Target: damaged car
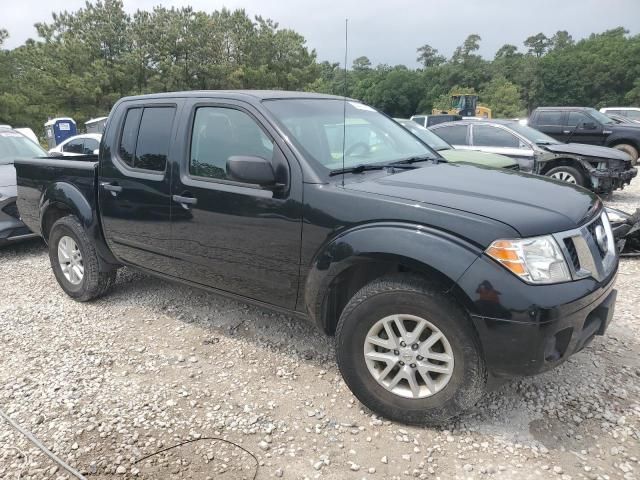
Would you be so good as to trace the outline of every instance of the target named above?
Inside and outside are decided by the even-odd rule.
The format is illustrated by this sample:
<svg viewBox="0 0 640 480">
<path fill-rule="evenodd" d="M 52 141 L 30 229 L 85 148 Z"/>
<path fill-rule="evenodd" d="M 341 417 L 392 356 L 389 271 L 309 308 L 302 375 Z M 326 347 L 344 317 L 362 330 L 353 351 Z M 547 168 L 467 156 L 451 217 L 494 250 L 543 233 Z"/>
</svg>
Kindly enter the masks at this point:
<svg viewBox="0 0 640 480">
<path fill-rule="evenodd" d="M 543 175 L 572 184 L 580 185 L 602 195 L 610 194 L 613 190 L 624 188 L 637 174 L 636 168 L 632 167 L 631 158 L 624 152 L 610 148 L 584 144 L 562 143 L 535 129 L 512 120 L 463 120 L 435 125 L 429 129 L 458 149 L 477 150 L 508 156 L 518 161 L 521 171 Z"/>
</svg>

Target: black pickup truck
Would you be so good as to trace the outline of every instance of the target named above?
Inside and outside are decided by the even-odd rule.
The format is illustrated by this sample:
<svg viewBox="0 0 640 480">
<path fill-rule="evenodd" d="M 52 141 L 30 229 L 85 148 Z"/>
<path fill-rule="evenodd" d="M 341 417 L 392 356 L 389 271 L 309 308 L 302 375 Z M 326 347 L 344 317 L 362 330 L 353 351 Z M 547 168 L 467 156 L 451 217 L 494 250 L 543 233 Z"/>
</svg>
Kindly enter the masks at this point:
<svg viewBox="0 0 640 480">
<path fill-rule="evenodd" d="M 599 198 L 584 189 L 550 179 L 463 163 L 450 164 L 400 125 L 361 102 L 332 96 L 287 92 L 232 91 L 173 93 L 124 98 L 113 107 L 97 158 L 16 160 L 19 208 L 25 222 L 48 241 L 52 268 L 63 291 L 82 302 L 105 293 L 122 265 L 310 319 L 336 340 L 337 363 L 348 386 L 365 405 L 388 418 L 410 423 L 439 423 L 474 405 L 484 392 L 489 378 L 539 373 L 557 365 L 604 332 L 613 315 L 616 293 L 613 287 L 618 264 L 611 227 Z"/>
</svg>

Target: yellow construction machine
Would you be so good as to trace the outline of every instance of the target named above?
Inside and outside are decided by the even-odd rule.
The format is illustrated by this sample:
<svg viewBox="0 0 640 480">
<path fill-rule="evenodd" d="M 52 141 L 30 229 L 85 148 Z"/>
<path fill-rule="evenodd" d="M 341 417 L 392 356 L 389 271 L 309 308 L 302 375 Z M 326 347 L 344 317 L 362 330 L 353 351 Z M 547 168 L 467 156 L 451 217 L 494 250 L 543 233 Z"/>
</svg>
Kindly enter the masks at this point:
<svg viewBox="0 0 640 480">
<path fill-rule="evenodd" d="M 451 102 L 449 110 L 437 109 L 433 109 L 432 114 L 445 114 L 458 115 L 470 117 L 476 117 L 491 118 L 491 109 L 485 106 L 477 105 L 478 95 L 474 94 L 453 94 L 451 97 Z"/>
</svg>

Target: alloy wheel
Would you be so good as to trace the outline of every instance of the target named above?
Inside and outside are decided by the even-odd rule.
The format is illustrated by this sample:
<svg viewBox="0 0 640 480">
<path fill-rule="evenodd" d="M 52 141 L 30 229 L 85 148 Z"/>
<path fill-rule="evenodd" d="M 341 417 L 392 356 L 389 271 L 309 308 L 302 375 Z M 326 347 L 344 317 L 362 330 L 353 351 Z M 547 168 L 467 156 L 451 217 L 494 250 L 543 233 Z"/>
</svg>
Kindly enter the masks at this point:
<svg viewBox="0 0 640 480">
<path fill-rule="evenodd" d="M 75 285 L 81 284 L 84 274 L 84 266 L 81 252 L 75 240 L 69 236 L 62 236 L 58 243 L 58 259 L 61 270 L 67 281 Z"/>
<path fill-rule="evenodd" d="M 401 397 L 417 399 L 432 396 L 444 388 L 452 377 L 454 366 L 454 355 L 450 344 L 443 332 L 430 322 L 420 317 L 406 314 L 396 314 L 381 319 L 372 326 L 364 341 L 364 358 L 369 371 L 376 381 L 387 390 Z"/>
<path fill-rule="evenodd" d="M 567 172 L 563 171 L 559 171 L 552 174 L 551 177 L 552 178 L 568 183 L 573 184 L 577 184 L 576 178 L 571 174 Z"/>
</svg>

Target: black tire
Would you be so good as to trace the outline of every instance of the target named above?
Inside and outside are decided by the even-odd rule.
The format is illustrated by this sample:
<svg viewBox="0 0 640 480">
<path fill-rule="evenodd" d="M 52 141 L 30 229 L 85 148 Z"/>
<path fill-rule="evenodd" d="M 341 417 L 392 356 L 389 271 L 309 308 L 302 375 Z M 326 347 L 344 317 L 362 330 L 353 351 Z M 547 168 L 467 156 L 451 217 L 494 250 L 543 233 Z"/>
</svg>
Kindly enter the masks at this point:
<svg viewBox="0 0 640 480">
<path fill-rule="evenodd" d="M 409 424 L 438 425 L 473 407 L 485 393 L 487 380 L 487 374 L 478 339 L 468 317 L 457 305 L 444 295 L 439 293 L 422 278 L 410 275 L 395 275 L 376 280 L 362 288 L 349 302 L 343 311 L 336 330 L 336 352 L 338 366 L 346 383 L 357 398 L 371 410 L 389 419 Z M 364 342 L 369 331 L 378 320 L 394 314 L 414 315 L 428 320 L 444 334 L 451 345 L 454 361 L 452 376 L 444 388 L 433 395 L 422 398 L 408 398 L 397 395 L 379 384 L 369 371 L 364 358 Z"/>
<path fill-rule="evenodd" d="M 117 273 L 115 269 L 104 272 L 100 271 L 98 258 L 96 250 L 79 221 L 73 216 L 65 216 L 54 223 L 49 236 L 49 256 L 53 272 L 60 286 L 69 296 L 78 301 L 85 302 L 96 298 L 104 294 L 114 282 Z M 74 284 L 66 278 L 59 263 L 58 252 L 58 247 L 60 239 L 65 236 L 71 237 L 77 245 L 82 257 L 84 272 L 80 283 Z"/>
<path fill-rule="evenodd" d="M 545 175 L 552 178 L 554 174 L 566 174 L 572 176 L 575 180 L 575 184 L 583 187 L 587 186 L 585 178 L 582 172 L 578 169 L 574 167 L 561 165 L 563 166 L 554 167 L 545 173 Z M 566 182 L 572 184 L 572 182 Z M 563 179 L 557 179 L 562 180 Z"/>
<path fill-rule="evenodd" d="M 631 162 L 634 167 L 637 163 L 639 155 L 638 148 L 637 150 L 634 146 L 627 144 L 619 144 L 612 147 L 614 148 L 623 151 L 628 154 L 631 158 Z"/>
</svg>

